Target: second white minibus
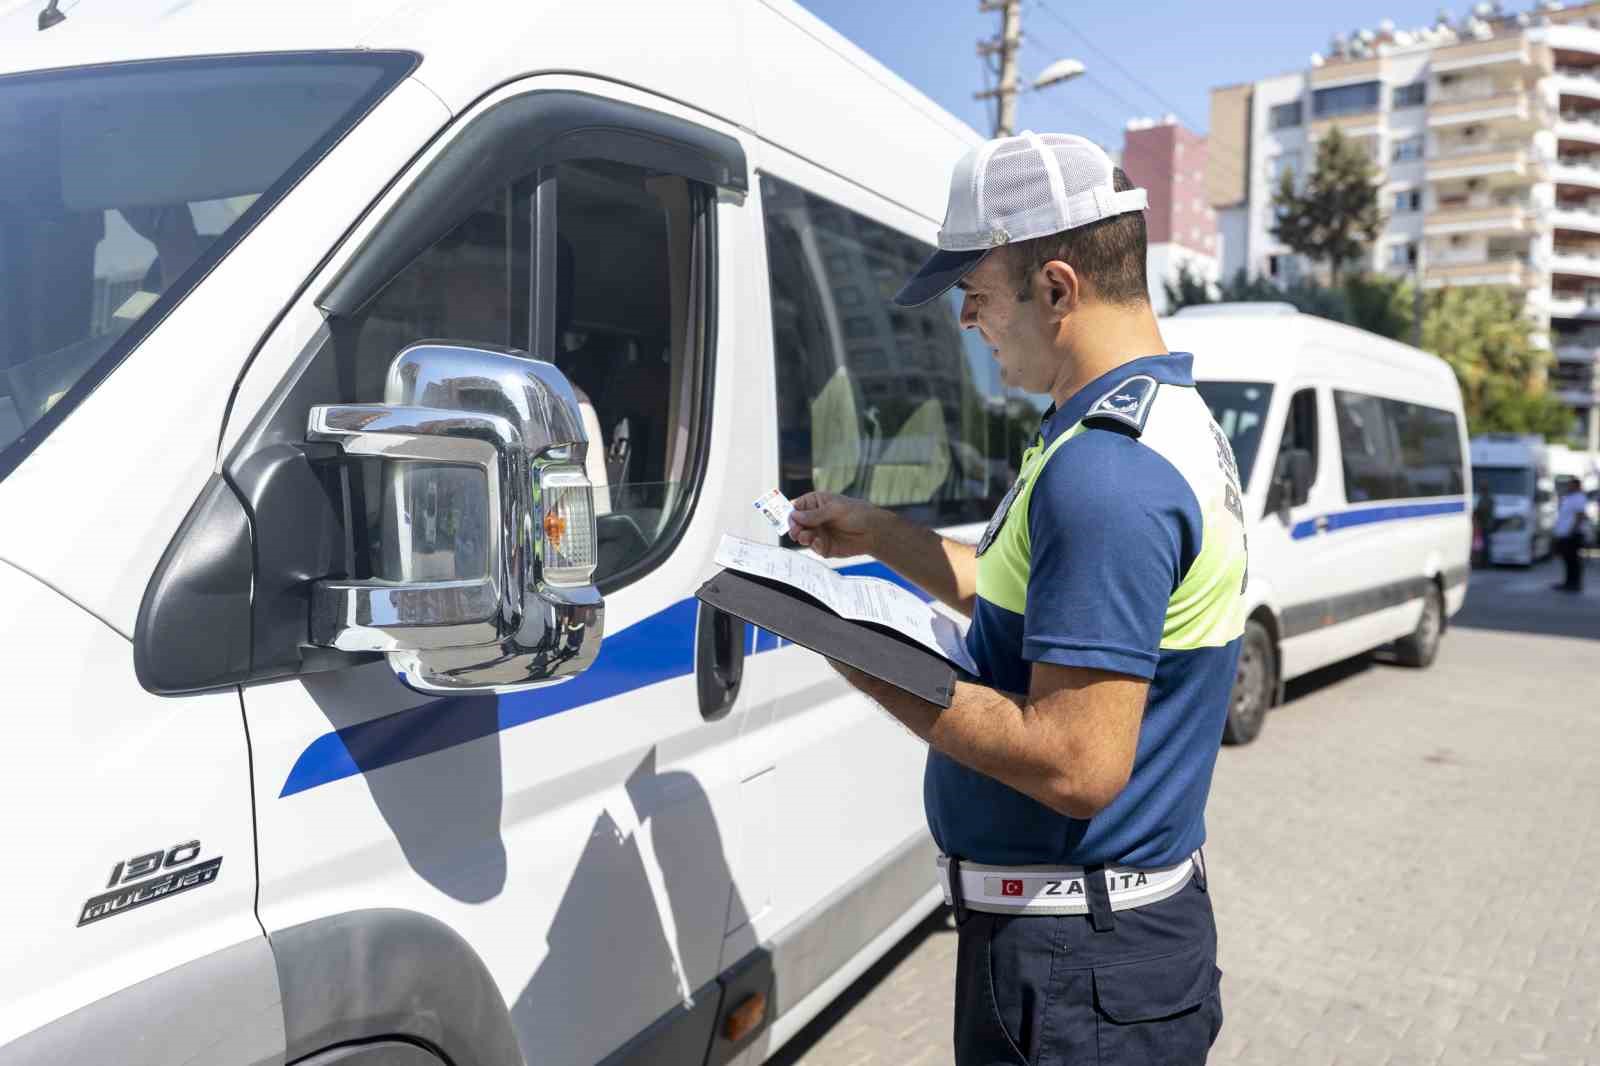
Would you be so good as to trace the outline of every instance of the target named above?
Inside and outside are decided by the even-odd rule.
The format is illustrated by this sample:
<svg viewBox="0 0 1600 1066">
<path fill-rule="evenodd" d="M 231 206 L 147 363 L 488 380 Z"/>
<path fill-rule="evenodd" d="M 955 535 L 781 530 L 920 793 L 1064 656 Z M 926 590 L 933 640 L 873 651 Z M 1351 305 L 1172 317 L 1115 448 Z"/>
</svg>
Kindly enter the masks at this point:
<svg viewBox="0 0 1600 1066">
<path fill-rule="evenodd" d="M 1465 461 L 1467 437 L 1459 388 L 1448 365 L 1432 355 L 1361 330 L 1297 312 L 1288 304 L 1221 304 L 1187 308 L 1162 321 L 1163 338 L 1172 350 L 1194 352 L 1197 384 L 1232 445 L 1246 492 L 1250 563 L 1246 592 L 1250 617 L 1224 739 L 1238 744 L 1254 739 L 1289 679 L 1391 642 L 1398 661 L 1422 668 L 1432 663 L 1447 622 L 1464 602 L 1470 561 L 1470 474 Z"/>
</svg>

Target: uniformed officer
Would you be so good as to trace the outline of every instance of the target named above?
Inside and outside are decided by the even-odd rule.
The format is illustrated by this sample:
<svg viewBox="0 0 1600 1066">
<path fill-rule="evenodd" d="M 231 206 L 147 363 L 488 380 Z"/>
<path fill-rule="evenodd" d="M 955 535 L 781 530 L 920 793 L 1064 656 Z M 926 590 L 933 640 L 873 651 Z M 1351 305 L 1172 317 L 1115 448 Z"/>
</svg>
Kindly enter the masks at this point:
<svg viewBox="0 0 1600 1066">
<path fill-rule="evenodd" d="M 961 1065 L 1094 1063 L 1175 1066 L 1203 1063 L 1222 1022 L 1215 930 L 1202 856 L 1204 810 L 1230 695 L 1242 631 L 1246 552 L 1238 476 L 1230 448 L 1194 385 L 1190 355 L 1165 350 L 1146 289 L 1146 198 L 1096 145 L 1080 136 L 1023 133 L 974 148 L 956 165 L 938 251 L 895 298 L 919 306 L 958 284 L 964 293 L 961 321 L 989 343 L 1007 384 L 1053 398 L 1017 478 L 976 547 L 948 540 L 867 503 L 821 492 L 797 499 L 791 534 L 823 556 L 871 554 L 972 621 L 966 642 L 981 673 L 944 710 L 843 666 L 842 673 L 930 745 L 924 789 L 927 814 L 959 929 L 955 1026 L 956 1061 Z"/>
</svg>

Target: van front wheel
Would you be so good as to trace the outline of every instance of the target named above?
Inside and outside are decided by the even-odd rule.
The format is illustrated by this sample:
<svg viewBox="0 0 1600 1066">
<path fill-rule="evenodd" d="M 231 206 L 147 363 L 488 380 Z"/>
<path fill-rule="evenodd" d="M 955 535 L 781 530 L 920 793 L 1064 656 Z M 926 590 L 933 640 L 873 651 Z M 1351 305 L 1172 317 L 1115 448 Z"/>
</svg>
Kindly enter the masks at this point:
<svg viewBox="0 0 1600 1066">
<path fill-rule="evenodd" d="M 1423 610 L 1416 628 L 1413 633 L 1396 641 L 1394 647 L 1396 661 L 1403 665 L 1419 668 L 1429 667 L 1436 657 L 1444 627 L 1444 604 L 1438 587 L 1430 582 L 1424 598 Z"/>
<path fill-rule="evenodd" d="M 1252 619 L 1246 622 L 1239 660 L 1223 734 L 1223 742 L 1232 745 L 1247 744 L 1255 739 L 1263 726 L 1266 713 L 1273 703 L 1277 687 L 1277 658 L 1270 635 L 1262 622 Z"/>
</svg>

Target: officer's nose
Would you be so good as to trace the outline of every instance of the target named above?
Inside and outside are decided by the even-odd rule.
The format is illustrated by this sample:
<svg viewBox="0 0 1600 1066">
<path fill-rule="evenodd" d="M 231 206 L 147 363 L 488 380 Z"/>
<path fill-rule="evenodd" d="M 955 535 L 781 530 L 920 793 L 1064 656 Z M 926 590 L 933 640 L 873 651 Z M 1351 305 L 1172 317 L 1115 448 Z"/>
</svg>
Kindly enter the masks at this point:
<svg viewBox="0 0 1600 1066">
<path fill-rule="evenodd" d="M 961 327 L 967 329 L 978 328 L 976 303 L 971 294 L 963 291 L 959 320 Z"/>
</svg>

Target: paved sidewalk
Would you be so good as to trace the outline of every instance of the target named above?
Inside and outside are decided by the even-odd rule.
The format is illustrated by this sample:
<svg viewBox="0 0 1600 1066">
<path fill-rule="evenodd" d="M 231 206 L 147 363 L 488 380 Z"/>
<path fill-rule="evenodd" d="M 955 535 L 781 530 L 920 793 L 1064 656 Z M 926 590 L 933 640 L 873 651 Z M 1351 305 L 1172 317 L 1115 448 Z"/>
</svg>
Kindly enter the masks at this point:
<svg viewBox="0 0 1600 1066">
<path fill-rule="evenodd" d="M 1220 928 L 1226 1023 L 1210 1062 L 1227 1066 L 1400 1066 L 1407 1063 L 1600 1065 L 1600 640 L 1458 626 L 1451 629 L 1434 669 L 1417 671 L 1365 661 L 1316 676 L 1271 717 L 1255 745 L 1222 750 L 1210 810 L 1208 856 Z M 943 912 L 915 932 L 774 1060 L 792 1066 L 949 1063 L 954 937 Z M 1474 575 L 1476 601 L 1532 593 L 1532 573 Z M 1493 624 L 1481 610 L 1474 623 Z"/>
</svg>

